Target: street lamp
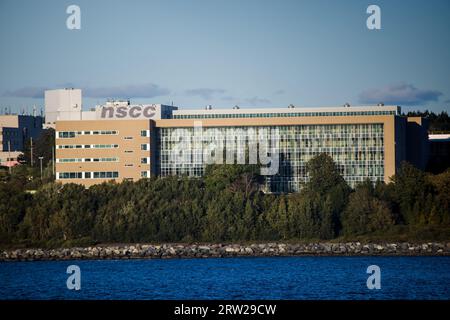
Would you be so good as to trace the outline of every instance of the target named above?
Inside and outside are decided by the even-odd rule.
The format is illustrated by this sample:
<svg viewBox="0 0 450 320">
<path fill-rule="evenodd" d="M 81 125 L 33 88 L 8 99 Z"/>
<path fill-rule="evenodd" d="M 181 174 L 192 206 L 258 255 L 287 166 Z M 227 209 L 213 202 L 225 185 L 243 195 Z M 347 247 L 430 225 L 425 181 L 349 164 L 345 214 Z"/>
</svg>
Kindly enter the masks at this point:
<svg viewBox="0 0 450 320">
<path fill-rule="evenodd" d="M 42 156 L 38 157 L 38 158 L 40 161 L 40 165 L 41 179 L 42 181 L 43 173 L 42 161 L 44 157 Z"/>
</svg>

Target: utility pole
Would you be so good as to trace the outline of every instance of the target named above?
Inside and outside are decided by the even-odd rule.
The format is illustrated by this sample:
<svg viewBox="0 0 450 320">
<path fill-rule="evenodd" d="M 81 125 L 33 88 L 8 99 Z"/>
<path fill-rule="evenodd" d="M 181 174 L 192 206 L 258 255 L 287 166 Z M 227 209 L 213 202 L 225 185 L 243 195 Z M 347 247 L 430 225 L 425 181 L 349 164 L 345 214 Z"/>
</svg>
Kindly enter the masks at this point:
<svg viewBox="0 0 450 320">
<path fill-rule="evenodd" d="M 54 177 L 55 175 L 55 150 L 53 146 L 52 148 L 52 171 Z"/>
<path fill-rule="evenodd" d="M 31 136 L 30 138 L 30 164 L 32 168 L 33 166 L 33 141 Z"/>
<path fill-rule="evenodd" d="M 41 179 L 42 181 L 43 175 L 43 170 L 42 163 L 43 157 L 41 156 L 39 157 L 38 157 L 40 161 L 40 165 Z"/>
<path fill-rule="evenodd" d="M 11 176 L 11 161 L 10 163 L 11 159 L 11 148 L 10 139 L 8 142 L 8 163 L 9 173 Z"/>
<path fill-rule="evenodd" d="M 30 165 L 33 166 L 33 137 L 30 137 Z"/>
</svg>

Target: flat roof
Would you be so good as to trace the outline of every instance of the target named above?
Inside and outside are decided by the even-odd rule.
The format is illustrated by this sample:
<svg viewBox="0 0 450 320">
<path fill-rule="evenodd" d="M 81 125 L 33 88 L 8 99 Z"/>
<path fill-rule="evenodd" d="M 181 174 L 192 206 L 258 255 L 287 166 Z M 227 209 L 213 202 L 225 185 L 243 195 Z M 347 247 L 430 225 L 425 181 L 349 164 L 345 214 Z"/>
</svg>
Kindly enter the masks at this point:
<svg viewBox="0 0 450 320">
<path fill-rule="evenodd" d="M 188 109 L 174 110 L 173 113 L 175 115 L 192 115 L 215 114 L 236 114 L 259 113 L 306 113 L 329 112 L 359 112 L 382 111 L 394 111 L 398 114 L 400 114 L 400 106 L 361 106 L 339 107 L 314 107 L 310 108 L 293 106 L 295 107 L 273 108 L 250 108 L 252 107 L 244 108 L 240 107 L 237 109 L 213 109 L 215 108 L 207 109 Z"/>
</svg>

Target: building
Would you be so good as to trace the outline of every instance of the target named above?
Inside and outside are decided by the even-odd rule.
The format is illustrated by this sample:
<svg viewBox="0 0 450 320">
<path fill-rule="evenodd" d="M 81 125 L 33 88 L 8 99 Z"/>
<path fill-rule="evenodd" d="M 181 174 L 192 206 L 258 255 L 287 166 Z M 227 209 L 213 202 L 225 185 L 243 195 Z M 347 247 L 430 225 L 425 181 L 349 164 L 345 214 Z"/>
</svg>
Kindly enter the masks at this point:
<svg viewBox="0 0 450 320">
<path fill-rule="evenodd" d="M 430 144 L 428 138 L 428 131 L 429 123 L 428 119 L 423 118 L 419 117 L 408 117 L 406 124 L 407 128 L 406 129 L 407 136 L 406 137 L 406 159 L 411 163 L 421 170 L 425 170 L 430 156 Z"/>
<path fill-rule="evenodd" d="M 0 151 L 0 166 L 11 167 L 20 164 L 19 159 L 22 154 L 22 152 L 14 151 L 11 152 L 7 151 Z"/>
<path fill-rule="evenodd" d="M 430 151 L 430 155 L 427 169 L 431 172 L 438 173 L 442 172 L 448 168 L 450 168 L 450 134 L 430 134 L 429 137 Z"/>
<path fill-rule="evenodd" d="M 342 175 L 351 186 L 368 178 L 374 182 L 378 180 L 389 182 L 389 178 L 394 175 L 403 160 L 414 161 L 408 158 L 406 143 L 413 132 L 408 129 L 408 118 L 401 116 L 401 108 L 394 106 L 312 108 L 298 108 L 291 106 L 287 108 L 269 109 L 193 110 L 173 111 L 173 119 L 164 119 L 156 122 L 155 127 L 159 142 L 158 152 L 160 153 L 156 174 L 163 176 L 174 174 L 199 175 L 203 173 L 204 163 L 200 161 L 173 166 L 170 160 L 173 156 L 172 145 L 165 140 L 180 127 L 193 132 L 195 121 L 201 120 L 204 134 L 216 134 L 217 130 L 222 131 L 224 136 L 233 135 L 232 130 L 241 129 L 239 135 L 249 141 L 248 133 L 251 128 L 258 130 L 268 130 L 270 135 L 277 131 L 276 151 L 280 154 L 278 174 L 266 176 L 266 190 L 273 192 L 285 192 L 298 191 L 307 180 L 306 163 L 317 154 L 324 153 L 330 154 L 336 162 Z"/>
<path fill-rule="evenodd" d="M 112 179 L 120 181 L 127 180 L 137 180 L 141 178 L 150 177 L 152 169 L 151 150 L 152 138 L 150 134 L 153 130 L 151 120 L 102 120 L 56 121 L 56 179 L 62 182 L 70 182 L 81 183 L 87 186 Z"/>
<path fill-rule="evenodd" d="M 81 120 L 82 98 L 82 94 L 80 89 L 68 88 L 63 89 L 46 90 L 44 94 L 45 104 L 45 127 L 49 127 L 54 128 L 56 121 L 60 119 Z"/>
<path fill-rule="evenodd" d="M 31 139 L 37 139 L 40 135 L 42 131 L 43 117 L 38 116 L 9 114 L 7 115 L 0 115 L 0 144 L 1 148 L 0 153 L 0 165 L 10 167 L 19 164 L 19 158 L 25 149 L 26 145 L 31 142 Z"/>
<path fill-rule="evenodd" d="M 110 102 L 91 111 L 80 112 L 79 120 L 56 120 L 56 167 L 57 179 L 64 183 L 73 182 L 88 186 L 110 180 L 137 180 L 143 177 L 176 175 L 201 176 L 206 166 L 213 159 L 218 163 L 243 162 L 257 159 L 261 162 L 268 154 L 274 157 L 264 163 L 262 167 L 276 167 L 276 171 L 266 175 L 265 190 L 269 192 L 297 192 L 308 178 L 305 166 L 307 161 L 319 153 L 329 153 L 336 162 L 343 177 L 353 186 L 367 178 L 374 182 L 378 180 L 388 182 L 403 160 L 420 161 L 410 155 L 407 149 L 408 141 L 416 139 L 426 147 L 423 135 L 410 136 L 417 133 L 407 125 L 414 120 L 400 115 L 400 107 L 390 106 L 311 108 L 299 108 L 292 106 L 273 109 L 215 109 L 208 107 L 204 110 L 180 110 L 176 107 L 164 105 L 132 105 L 128 102 Z M 426 131 L 426 124 L 415 120 L 415 124 Z M 264 145 L 267 152 L 264 156 L 260 153 Z M 259 152 L 255 157 L 250 156 L 252 150 Z"/>
<path fill-rule="evenodd" d="M 0 115 L 0 144 L 1 148 L 0 152 L 1 166 L 12 166 L 18 164 L 18 158 L 25 148 L 27 143 L 31 143 L 31 139 L 37 139 L 40 135 L 42 131 L 43 117 L 37 116 L 8 114 L 10 115 Z"/>
</svg>

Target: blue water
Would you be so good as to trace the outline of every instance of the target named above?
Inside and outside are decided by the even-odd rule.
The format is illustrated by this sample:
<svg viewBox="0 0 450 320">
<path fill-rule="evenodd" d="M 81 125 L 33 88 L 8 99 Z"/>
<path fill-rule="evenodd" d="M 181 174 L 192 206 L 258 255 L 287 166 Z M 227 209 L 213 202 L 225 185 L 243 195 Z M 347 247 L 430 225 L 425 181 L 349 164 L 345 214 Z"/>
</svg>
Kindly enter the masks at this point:
<svg viewBox="0 0 450 320">
<path fill-rule="evenodd" d="M 140 260 L 57 261 L 43 262 L 0 262 L 0 299 L 446 299 L 450 299 L 450 257 L 279 257 L 277 258 L 231 258 Z M 73 264 L 81 268 L 81 291 L 67 290 L 66 283 L 67 277 L 66 268 Z M 369 276 L 366 272 L 368 266 L 376 264 L 381 268 L 381 290 L 368 290 L 366 283 Z"/>
</svg>

